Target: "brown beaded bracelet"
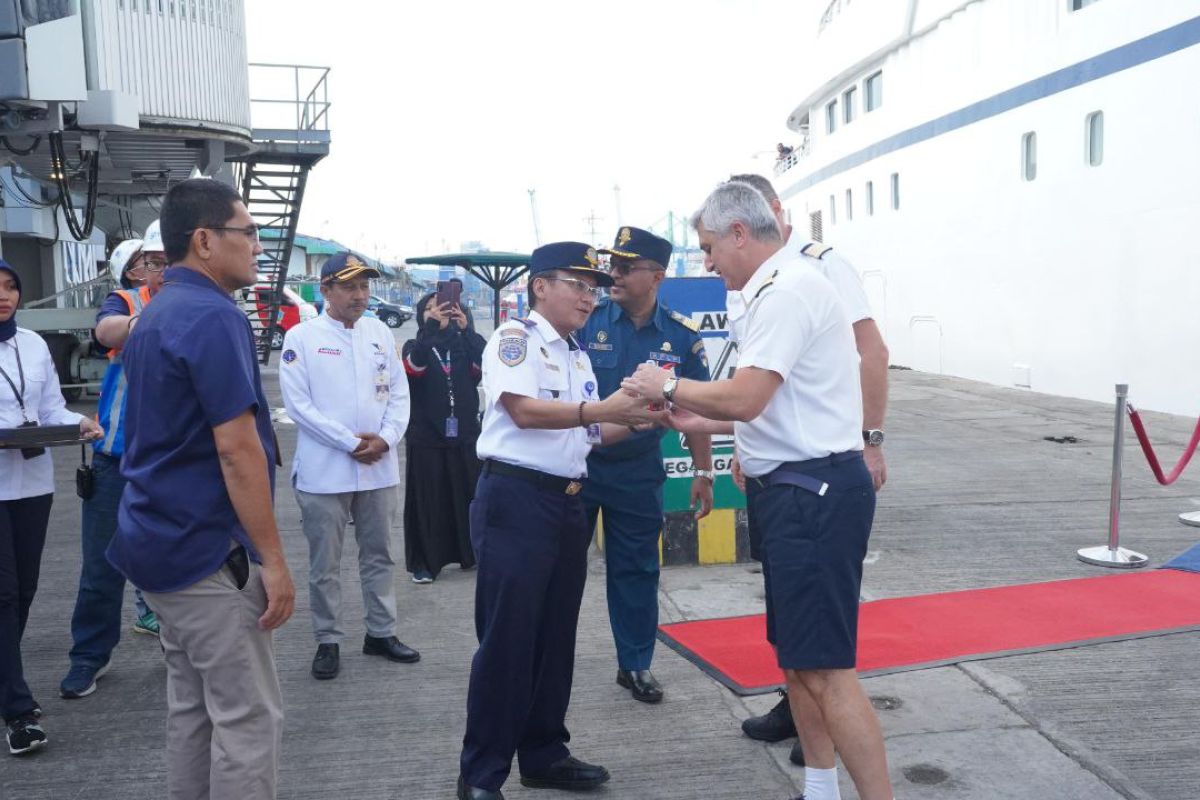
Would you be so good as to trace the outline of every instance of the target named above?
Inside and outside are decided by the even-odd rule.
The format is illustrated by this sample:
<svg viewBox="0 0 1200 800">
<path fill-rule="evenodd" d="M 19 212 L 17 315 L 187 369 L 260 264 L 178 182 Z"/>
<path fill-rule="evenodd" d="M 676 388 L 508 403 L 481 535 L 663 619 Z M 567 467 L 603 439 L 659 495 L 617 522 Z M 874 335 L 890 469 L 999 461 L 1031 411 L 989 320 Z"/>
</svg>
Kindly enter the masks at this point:
<svg viewBox="0 0 1200 800">
<path fill-rule="evenodd" d="M 578 408 L 578 418 L 580 427 L 587 427 L 587 426 L 584 420 L 583 413 L 584 405 L 585 407 L 587 401 L 580 401 Z"/>
</svg>

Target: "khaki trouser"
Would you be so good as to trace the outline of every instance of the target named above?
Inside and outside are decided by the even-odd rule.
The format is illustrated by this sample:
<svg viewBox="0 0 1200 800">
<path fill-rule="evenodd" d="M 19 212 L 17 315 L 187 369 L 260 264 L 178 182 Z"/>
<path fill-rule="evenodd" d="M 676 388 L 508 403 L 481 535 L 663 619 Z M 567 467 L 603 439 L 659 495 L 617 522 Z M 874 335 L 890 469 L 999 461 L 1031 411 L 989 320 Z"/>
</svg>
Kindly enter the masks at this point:
<svg viewBox="0 0 1200 800">
<path fill-rule="evenodd" d="M 283 723 L 283 705 L 274 661 L 272 633 L 260 630 L 256 622 L 268 605 L 259 566 L 251 564 L 247 585 L 240 592 L 227 566 L 181 591 L 166 593 L 144 593 L 159 618 L 167 666 L 167 728 L 168 796 L 170 800 L 271 800 L 275 799 Z"/>
</svg>

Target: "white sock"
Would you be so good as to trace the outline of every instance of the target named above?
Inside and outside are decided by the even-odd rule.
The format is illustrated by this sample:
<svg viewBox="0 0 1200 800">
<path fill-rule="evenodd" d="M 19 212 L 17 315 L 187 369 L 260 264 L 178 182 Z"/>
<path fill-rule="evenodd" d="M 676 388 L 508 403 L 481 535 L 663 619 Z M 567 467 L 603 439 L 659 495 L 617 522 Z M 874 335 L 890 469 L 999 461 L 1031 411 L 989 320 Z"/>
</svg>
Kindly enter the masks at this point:
<svg viewBox="0 0 1200 800">
<path fill-rule="evenodd" d="M 804 794 L 805 800 L 841 800 L 838 778 L 838 771 L 836 767 L 828 769 L 820 769 L 805 767 L 805 781 Z"/>
</svg>

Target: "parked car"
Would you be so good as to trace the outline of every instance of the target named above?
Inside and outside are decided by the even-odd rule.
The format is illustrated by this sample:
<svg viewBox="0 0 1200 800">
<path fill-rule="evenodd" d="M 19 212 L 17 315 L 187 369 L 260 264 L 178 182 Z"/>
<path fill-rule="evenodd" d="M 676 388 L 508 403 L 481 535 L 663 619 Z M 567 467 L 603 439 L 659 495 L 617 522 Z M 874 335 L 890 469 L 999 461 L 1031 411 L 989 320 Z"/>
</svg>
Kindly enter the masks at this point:
<svg viewBox="0 0 1200 800">
<path fill-rule="evenodd" d="M 273 332 L 271 344 L 272 349 L 277 350 L 282 348 L 285 333 L 300 322 L 315 318 L 319 313 L 316 307 L 305 300 L 293 290 L 285 286 L 275 328 Z M 252 287 L 250 291 L 261 322 L 266 325 L 266 313 L 269 306 L 268 299 L 271 288 L 267 283 L 263 282 Z"/>
<path fill-rule="evenodd" d="M 389 303 L 376 296 L 371 295 L 367 306 L 378 318 L 391 328 L 398 328 L 414 316 L 414 310 L 408 306 Z"/>
</svg>

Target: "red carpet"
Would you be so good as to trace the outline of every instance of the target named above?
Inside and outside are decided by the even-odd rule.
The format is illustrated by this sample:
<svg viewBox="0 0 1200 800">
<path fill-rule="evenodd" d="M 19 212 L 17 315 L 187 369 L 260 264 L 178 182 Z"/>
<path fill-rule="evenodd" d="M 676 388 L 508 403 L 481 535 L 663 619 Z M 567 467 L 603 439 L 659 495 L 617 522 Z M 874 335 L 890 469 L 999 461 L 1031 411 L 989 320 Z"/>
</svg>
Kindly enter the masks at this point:
<svg viewBox="0 0 1200 800">
<path fill-rule="evenodd" d="M 1200 575 L 1173 570 L 1152 571 L 889 599 L 864 603 L 860 610 L 858 668 L 863 675 L 876 675 L 989 658 L 1200 629 Z M 765 615 L 757 615 L 661 625 L 659 638 L 739 695 L 761 693 L 780 686 L 784 680 L 765 637 Z"/>
</svg>

